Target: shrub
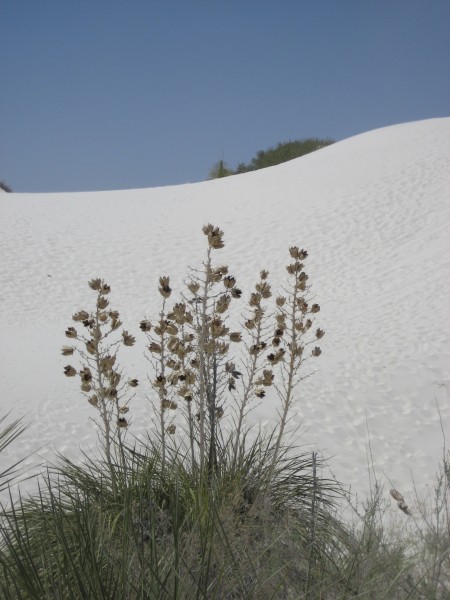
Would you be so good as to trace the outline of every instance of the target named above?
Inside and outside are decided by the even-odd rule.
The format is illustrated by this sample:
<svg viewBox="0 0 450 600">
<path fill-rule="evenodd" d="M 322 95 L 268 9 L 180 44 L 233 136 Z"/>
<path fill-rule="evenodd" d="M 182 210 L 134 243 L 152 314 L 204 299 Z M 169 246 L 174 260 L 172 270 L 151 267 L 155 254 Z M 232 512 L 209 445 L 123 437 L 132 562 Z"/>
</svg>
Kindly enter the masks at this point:
<svg viewBox="0 0 450 600">
<path fill-rule="evenodd" d="M 211 179 L 249 172 L 277 165 L 282 163 L 305 155 L 332 144 L 334 140 L 329 139 L 309 138 L 279 143 L 275 147 L 271 147 L 266 150 L 258 151 L 255 157 L 247 164 L 240 162 L 234 170 L 231 168 L 222 160 L 215 164 L 210 171 L 209 178 Z"/>
</svg>

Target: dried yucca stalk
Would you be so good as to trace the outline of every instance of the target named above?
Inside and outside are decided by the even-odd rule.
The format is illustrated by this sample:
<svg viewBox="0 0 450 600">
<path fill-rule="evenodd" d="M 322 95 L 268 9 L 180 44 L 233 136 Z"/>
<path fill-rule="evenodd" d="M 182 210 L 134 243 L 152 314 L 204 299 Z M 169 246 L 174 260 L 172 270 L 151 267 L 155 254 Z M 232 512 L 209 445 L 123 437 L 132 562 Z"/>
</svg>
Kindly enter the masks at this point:
<svg viewBox="0 0 450 600">
<path fill-rule="evenodd" d="M 308 287 L 304 264 L 308 254 L 297 247 L 290 248 L 291 261 L 287 266 L 289 281 L 282 295 L 277 295 L 274 307 L 269 304 L 272 294 L 267 271 L 263 270 L 247 302 L 241 331 L 229 329 L 229 314 L 233 304 L 243 296 L 227 265 L 214 266 L 213 255 L 224 246 L 223 233 L 219 228 L 209 224 L 202 229 L 209 243 L 203 268 L 189 272 L 186 292 L 182 294 L 182 301 L 167 309 L 167 301 L 171 297 L 170 278 L 166 276 L 159 279 L 159 290 L 164 299 L 159 319 L 155 324 L 145 318 L 140 326 L 149 338 L 148 348 L 155 373 L 150 379 L 159 399 L 160 431 L 163 444 L 163 459 L 164 463 L 166 433 L 174 434 L 176 430 L 171 411 L 181 409 L 187 420 L 192 462 L 198 462 L 201 470 L 206 466 L 210 475 L 218 469 L 218 444 L 222 437 L 221 420 L 229 408 L 229 400 L 235 401 L 233 457 L 236 461 L 242 443 L 243 424 L 252 398 L 263 399 L 269 386 L 274 386 L 281 402 L 272 471 L 275 466 L 290 409 L 294 401 L 294 389 L 301 379 L 300 368 L 307 359 L 320 356 L 321 350 L 317 343 L 325 333 L 322 329 L 313 327 L 315 316 L 320 310 L 318 303 L 310 303 L 307 297 Z M 236 350 L 236 343 L 242 350 Z"/>
<path fill-rule="evenodd" d="M 123 372 L 116 363 L 120 346 L 133 346 L 136 339 L 125 330 L 119 331 L 122 325 L 119 313 L 109 308 L 109 301 L 107 297 L 111 288 L 102 280 L 98 278 L 89 281 L 89 287 L 97 293 L 95 310 L 91 311 L 81 310 L 74 314 L 72 319 L 77 325 L 82 327 L 81 332 L 71 325 L 66 331 L 66 337 L 75 341 L 75 345 L 62 347 L 63 356 L 78 355 L 80 366 L 78 371 L 71 365 L 67 365 L 64 370 L 65 376 L 72 377 L 79 375 L 81 391 L 91 405 L 98 411 L 102 433 L 102 441 L 107 461 L 113 471 L 114 451 L 119 448 L 119 459 L 124 467 L 125 463 L 123 453 L 123 435 L 128 426 L 128 422 L 125 416 L 128 412 L 131 397 L 130 390 L 138 385 L 138 379 L 125 380 Z"/>
</svg>

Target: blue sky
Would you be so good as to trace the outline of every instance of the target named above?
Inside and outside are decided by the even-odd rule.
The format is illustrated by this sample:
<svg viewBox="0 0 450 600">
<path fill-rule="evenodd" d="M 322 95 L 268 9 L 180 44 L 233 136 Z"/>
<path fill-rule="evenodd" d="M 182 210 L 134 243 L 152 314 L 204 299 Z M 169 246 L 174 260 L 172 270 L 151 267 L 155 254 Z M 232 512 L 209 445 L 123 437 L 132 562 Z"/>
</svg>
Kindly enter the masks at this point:
<svg viewBox="0 0 450 600">
<path fill-rule="evenodd" d="M 0 0 L 0 178 L 18 192 L 75 191 L 148 187 L 206 180 L 210 167 L 221 158 L 233 167 L 239 162 L 248 162 L 257 151 L 287 140 L 313 136 L 342 139 L 361 132 L 396 123 L 450 115 L 450 0 L 127 0 Z"/>
</svg>

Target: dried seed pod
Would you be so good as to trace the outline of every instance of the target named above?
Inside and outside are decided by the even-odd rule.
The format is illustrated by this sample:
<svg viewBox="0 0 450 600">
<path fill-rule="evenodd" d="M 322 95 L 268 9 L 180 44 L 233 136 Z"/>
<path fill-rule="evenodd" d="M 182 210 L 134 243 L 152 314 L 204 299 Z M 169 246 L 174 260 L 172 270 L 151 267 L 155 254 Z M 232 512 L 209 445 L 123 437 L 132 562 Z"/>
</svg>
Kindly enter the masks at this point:
<svg viewBox="0 0 450 600">
<path fill-rule="evenodd" d="M 74 327 L 68 327 L 68 328 L 65 332 L 66 337 L 71 338 L 77 338 L 77 332 Z"/>
<path fill-rule="evenodd" d="M 267 387 L 272 385 L 274 379 L 274 375 L 272 371 L 268 369 L 264 369 L 262 377 L 258 378 L 256 382 L 257 385 L 262 385 Z"/>
<path fill-rule="evenodd" d="M 262 270 L 260 273 L 260 276 L 261 280 L 266 280 L 268 278 L 269 274 L 270 273 L 266 270 Z"/>
<path fill-rule="evenodd" d="M 142 320 L 140 323 L 140 329 L 144 332 L 148 332 L 151 330 L 152 326 L 150 321 L 148 320 Z"/>
<path fill-rule="evenodd" d="M 225 287 L 228 289 L 234 288 L 236 281 L 235 277 L 229 275 L 225 277 L 224 276 L 223 282 Z"/>
<path fill-rule="evenodd" d="M 90 382 L 92 379 L 92 374 L 89 368 L 88 367 L 84 367 L 79 373 L 80 376 L 83 382 Z"/>
<path fill-rule="evenodd" d="M 231 332 L 229 336 L 230 341 L 237 343 L 242 341 L 242 336 L 240 332 Z"/>
<path fill-rule="evenodd" d="M 105 312 L 99 312 L 98 317 L 99 320 L 103 323 L 107 321 L 109 317 L 108 318 L 108 314 Z"/>
<path fill-rule="evenodd" d="M 106 373 L 111 370 L 114 365 L 116 361 L 116 357 L 114 356 L 107 355 L 100 360 L 100 368 L 102 373 Z"/>
<path fill-rule="evenodd" d="M 224 410 L 222 406 L 215 408 L 215 415 L 217 419 L 221 419 L 222 418 L 224 414 Z"/>
<path fill-rule="evenodd" d="M 312 356 L 316 357 L 320 356 L 321 352 L 321 351 L 320 347 L 315 347 L 312 351 Z"/>
<path fill-rule="evenodd" d="M 249 305 L 255 307 L 260 306 L 261 296 L 259 293 L 256 293 L 252 292 L 249 301 Z"/>
<path fill-rule="evenodd" d="M 391 489 L 390 491 L 390 495 L 396 500 L 400 502 L 404 502 L 404 498 L 400 492 L 399 492 L 395 489 Z"/>
<path fill-rule="evenodd" d="M 92 396 L 88 398 L 88 401 L 91 405 L 96 406 L 98 405 L 98 399 L 97 395 L 92 395 Z"/>
<path fill-rule="evenodd" d="M 219 299 L 217 303 L 216 308 L 217 312 L 221 314 L 227 311 L 229 307 L 231 300 L 231 296 L 228 294 L 223 294 Z"/>
<path fill-rule="evenodd" d="M 256 355 L 260 352 L 266 348 L 267 344 L 263 341 L 261 342 L 260 342 L 251 346 L 249 351 L 251 355 Z"/>
<path fill-rule="evenodd" d="M 297 303 L 298 307 L 302 313 L 306 313 L 308 309 L 308 303 L 302 298 L 301 298 L 297 300 Z"/>
<path fill-rule="evenodd" d="M 82 322 L 84 326 L 88 328 L 92 328 L 95 324 L 95 319 L 91 317 L 91 318 L 83 320 Z"/>
<path fill-rule="evenodd" d="M 91 354 L 95 354 L 96 350 L 96 346 L 93 340 L 88 340 L 88 342 L 86 342 L 86 348 L 87 352 Z"/>
<path fill-rule="evenodd" d="M 64 373 L 67 377 L 71 377 L 75 376 L 77 372 L 74 367 L 70 366 L 72 365 L 67 365 L 64 369 Z"/>
<path fill-rule="evenodd" d="M 316 334 L 315 334 L 317 339 L 321 339 L 325 334 L 325 331 L 319 328 L 316 330 Z"/>
<path fill-rule="evenodd" d="M 159 280 L 160 285 L 158 289 L 161 295 L 165 298 L 169 298 L 171 294 L 171 289 L 169 284 L 170 282 L 170 278 L 166 276 L 162 276 Z"/>
<path fill-rule="evenodd" d="M 120 417 L 117 421 L 117 426 L 120 428 L 124 428 L 128 427 L 128 423 L 126 419 L 124 417 Z"/>
<path fill-rule="evenodd" d="M 217 227 L 213 227 L 209 232 L 207 235 L 208 237 L 208 243 L 210 247 L 211 248 L 215 249 L 219 249 L 224 247 L 223 236 L 223 231 L 221 230 Z"/>
<path fill-rule="evenodd" d="M 97 279 L 92 279 L 92 280 L 88 282 L 88 284 L 91 288 L 92 289 L 96 291 L 100 290 L 102 283 L 101 279 L 99 278 L 95 278 Z"/>
<path fill-rule="evenodd" d="M 175 424 L 171 424 L 166 428 L 166 432 L 170 435 L 174 435 L 176 431 L 176 426 Z"/>
<path fill-rule="evenodd" d="M 259 388 L 255 390 L 255 396 L 259 397 L 257 398 L 262 398 L 266 396 L 265 390 Z"/>
<path fill-rule="evenodd" d="M 165 385 L 167 381 L 165 376 L 159 374 L 153 382 L 154 387 L 159 388 L 157 389 L 162 389 Z"/>
<path fill-rule="evenodd" d="M 272 296 L 271 289 L 271 285 L 264 281 L 260 284 L 256 284 L 256 290 L 260 293 L 261 297 L 265 299 L 266 299 Z"/>
<path fill-rule="evenodd" d="M 267 356 L 268 361 L 273 365 L 275 365 L 284 360 L 285 350 L 283 349 L 279 349 L 276 353 L 272 353 Z"/>
<path fill-rule="evenodd" d="M 256 325 L 254 320 L 252 319 L 248 319 L 244 324 L 247 329 L 253 329 L 255 326 Z"/>
<path fill-rule="evenodd" d="M 65 356 L 72 355 L 73 355 L 74 349 L 73 347 L 69 346 L 63 346 L 61 352 L 61 354 Z"/>
<path fill-rule="evenodd" d="M 128 382 L 127 382 L 130 387 L 137 387 L 139 384 L 138 379 L 129 379 Z"/>
<path fill-rule="evenodd" d="M 231 290 L 231 294 L 233 298 L 239 299 L 242 295 L 242 290 L 241 290 L 238 288 L 234 288 Z"/>
<path fill-rule="evenodd" d="M 97 307 L 102 310 L 106 308 L 109 304 L 109 303 L 108 299 L 107 299 L 102 296 L 100 296 L 97 300 Z"/>
<path fill-rule="evenodd" d="M 127 331 L 124 330 L 122 333 L 123 341 L 124 345 L 127 346 L 133 346 L 135 342 L 136 341 L 134 336 L 130 335 Z"/>
<path fill-rule="evenodd" d="M 104 295 L 106 295 L 110 293 L 111 289 L 109 285 L 105 283 L 102 283 L 100 290 L 100 293 Z"/>
<path fill-rule="evenodd" d="M 129 412 L 129 407 L 125 405 L 119 407 L 118 410 L 120 414 L 125 414 Z"/>
<path fill-rule="evenodd" d="M 149 351 L 153 353 L 161 354 L 161 346 L 155 342 L 151 342 L 151 343 L 148 347 Z"/>
<path fill-rule="evenodd" d="M 77 321 L 84 321 L 88 319 L 89 317 L 89 313 L 86 311 L 83 310 L 79 311 L 72 316 L 72 320 Z"/>
<path fill-rule="evenodd" d="M 198 291 L 200 287 L 199 283 L 192 281 L 187 285 L 187 286 L 191 293 L 196 294 Z"/>
<path fill-rule="evenodd" d="M 278 296 L 276 300 L 276 304 L 278 307 L 282 307 L 285 303 L 286 302 L 286 298 L 282 296 Z"/>
<path fill-rule="evenodd" d="M 119 384 L 121 379 L 121 375 L 119 372 L 115 371 L 111 371 L 111 373 L 109 377 L 109 382 L 112 387 L 117 387 Z"/>
<path fill-rule="evenodd" d="M 316 303 L 311 306 L 311 313 L 318 313 L 320 310 L 320 305 Z"/>
<path fill-rule="evenodd" d="M 111 319 L 111 330 L 114 331 L 118 329 L 122 324 L 121 320 Z"/>
<path fill-rule="evenodd" d="M 92 388 L 92 387 L 89 383 L 85 382 L 83 382 L 80 387 L 83 392 L 90 392 Z"/>
</svg>

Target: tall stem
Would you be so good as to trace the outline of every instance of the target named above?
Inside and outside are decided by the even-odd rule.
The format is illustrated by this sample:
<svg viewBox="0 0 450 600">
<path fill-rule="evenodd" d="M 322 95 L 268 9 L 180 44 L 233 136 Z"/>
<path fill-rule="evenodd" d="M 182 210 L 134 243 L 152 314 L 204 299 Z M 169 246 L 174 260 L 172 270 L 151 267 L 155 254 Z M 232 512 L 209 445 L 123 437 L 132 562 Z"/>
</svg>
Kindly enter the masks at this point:
<svg viewBox="0 0 450 600">
<path fill-rule="evenodd" d="M 202 301 L 202 307 L 198 346 L 199 360 L 199 371 L 200 375 L 199 388 L 199 407 L 200 413 L 199 417 L 200 423 L 200 438 L 199 442 L 200 446 L 200 470 L 203 474 L 205 455 L 205 402 L 207 394 L 207 390 L 206 371 L 207 371 L 205 347 L 207 340 L 207 310 L 208 290 L 211 267 L 211 248 L 207 249 L 207 259 L 205 267 L 205 277 Z"/>
</svg>

